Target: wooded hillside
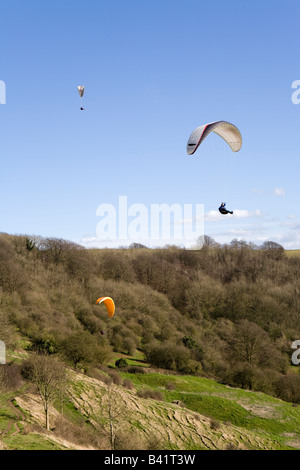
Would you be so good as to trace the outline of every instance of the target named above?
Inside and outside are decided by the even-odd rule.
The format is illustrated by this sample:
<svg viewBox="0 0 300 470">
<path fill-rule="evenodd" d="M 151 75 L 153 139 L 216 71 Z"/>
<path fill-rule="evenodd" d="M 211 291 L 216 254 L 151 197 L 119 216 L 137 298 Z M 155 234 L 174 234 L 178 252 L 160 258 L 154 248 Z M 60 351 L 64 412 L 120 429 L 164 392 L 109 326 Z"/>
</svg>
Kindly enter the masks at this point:
<svg viewBox="0 0 300 470">
<path fill-rule="evenodd" d="M 294 402 L 300 402 L 300 379 L 297 367 L 291 367 L 291 343 L 300 337 L 300 258 L 286 256 L 281 246 L 270 242 L 261 247 L 255 247 L 235 240 L 229 245 L 219 247 L 207 238 L 202 250 L 192 251 L 170 247 L 163 249 L 136 248 L 112 250 L 88 250 L 66 240 L 0 234 L 0 337 L 11 351 L 20 346 L 20 339 L 27 350 L 58 356 L 74 367 L 85 369 L 109 363 L 114 352 L 132 355 L 138 349 L 152 366 L 178 372 L 214 378 L 225 384 L 261 391 Z M 116 312 L 112 320 L 106 316 L 105 308 L 94 303 L 99 296 L 112 296 L 116 305 Z"/>
</svg>

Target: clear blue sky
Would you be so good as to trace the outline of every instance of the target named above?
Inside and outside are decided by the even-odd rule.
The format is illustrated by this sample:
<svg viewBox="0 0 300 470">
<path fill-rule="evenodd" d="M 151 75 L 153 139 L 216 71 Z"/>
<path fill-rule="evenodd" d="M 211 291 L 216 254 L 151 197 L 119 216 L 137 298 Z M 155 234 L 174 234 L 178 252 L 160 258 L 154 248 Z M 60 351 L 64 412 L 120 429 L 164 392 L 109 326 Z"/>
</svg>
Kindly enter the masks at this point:
<svg viewBox="0 0 300 470">
<path fill-rule="evenodd" d="M 128 205 L 139 203 L 150 209 L 151 204 L 205 204 L 205 233 L 221 243 L 237 238 L 260 244 L 267 239 L 279 242 L 286 248 L 300 248 L 300 215 L 298 207 L 300 164 L 300 106 L 292 103 L 292 82 L 300 78 L 299 53 L 299 1 L 255 0 L 250 2 L 235 0 L 209 2 L 200 0 L 50 0 L 10 0 L 1 2 L 0 31 L 0 79 L 6 83 L 6 105 L 0 105 L 1 136 L 0 143 L 1 164 L 0 183 L 0 231 L 16 234 L 31 234 L 69 239 L 87 246 L 104 246 L 95 230 L 100 219 L 96 214 L 97 206 L 106 203 L 118 207 L 119 196 L 127 196 Z M 197 126 L 216 120 L 227 120 L 237 125 L 244 137 L 241 152 L 233 154 L 217 135 L 210 135 L 193 157 L 186 155 L 186 143 L 190 134 Z M 232 217 L 216 216 L 215 212 L 223 198 L 234 212 Z M 79 111 L 80 101 L 76 85 L 85 85 L 84 112 Z"/>
</svg>

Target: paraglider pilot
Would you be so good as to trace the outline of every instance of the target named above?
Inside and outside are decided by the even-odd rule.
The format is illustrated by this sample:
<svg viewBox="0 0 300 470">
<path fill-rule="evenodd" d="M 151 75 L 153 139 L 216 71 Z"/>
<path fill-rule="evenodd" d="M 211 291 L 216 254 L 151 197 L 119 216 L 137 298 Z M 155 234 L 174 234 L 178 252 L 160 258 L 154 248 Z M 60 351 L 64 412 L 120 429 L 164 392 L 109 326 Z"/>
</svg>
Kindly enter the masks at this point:
<svg viewBox="0 0 300 470">
<path fill-rule="evenodd" d="M 224 202 L 222 202 L 219 208 L 219 212 L 224 215 L 229 214 L 233 214 L 233 211 L 230 211 L 226 209 L 226 203 Z"/>
</svg>

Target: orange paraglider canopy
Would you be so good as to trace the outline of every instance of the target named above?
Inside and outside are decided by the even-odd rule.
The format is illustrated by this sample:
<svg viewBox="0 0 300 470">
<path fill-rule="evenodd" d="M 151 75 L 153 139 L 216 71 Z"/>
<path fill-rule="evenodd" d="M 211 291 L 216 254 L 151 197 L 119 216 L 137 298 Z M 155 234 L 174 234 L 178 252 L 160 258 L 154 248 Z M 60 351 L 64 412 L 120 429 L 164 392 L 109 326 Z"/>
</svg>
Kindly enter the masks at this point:
<svg viewBox="0 0 300 470">
<path fill-rule="evenodd" d="M 96 304 L 99 304 L 104 303 L 105 306 L 107 310 L 108 314 L 109 317 L 113 317 L 113 316 L 115 312 L 115 305 L 113 299 L 109 297 L 101 297 L 97 299 Z"/>
</svg>

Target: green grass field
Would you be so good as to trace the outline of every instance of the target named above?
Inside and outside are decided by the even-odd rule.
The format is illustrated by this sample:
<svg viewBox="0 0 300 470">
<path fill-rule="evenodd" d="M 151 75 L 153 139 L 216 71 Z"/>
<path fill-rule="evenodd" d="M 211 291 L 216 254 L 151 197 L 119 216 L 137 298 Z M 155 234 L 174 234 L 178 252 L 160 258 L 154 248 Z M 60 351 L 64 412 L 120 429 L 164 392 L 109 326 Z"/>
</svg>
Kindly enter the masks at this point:
<svg viewBox="0 0 300 470">
<path fill-rule="evenodd" d="M 292 436 L 293 440 L 300 440 L 300 407 L 296 407 L 289 403 L 271 397 L 262 393 L 233 388 L 218 383 L 212 380 L 193 376 L 175 376 L 152 373 L 146 374 L 132 374 L 122 373 L 123 378 L 131 379 L 137 389 L 150 389 L 161 392 L 166 402 L 178 401 L 185 407 L 200 414 L 219 421 L 230 423 L 235 426 L 264 435 L 278 442 L 278 448 L 290 448 L 286 443 L 286 436 Z"/>
</svg>

